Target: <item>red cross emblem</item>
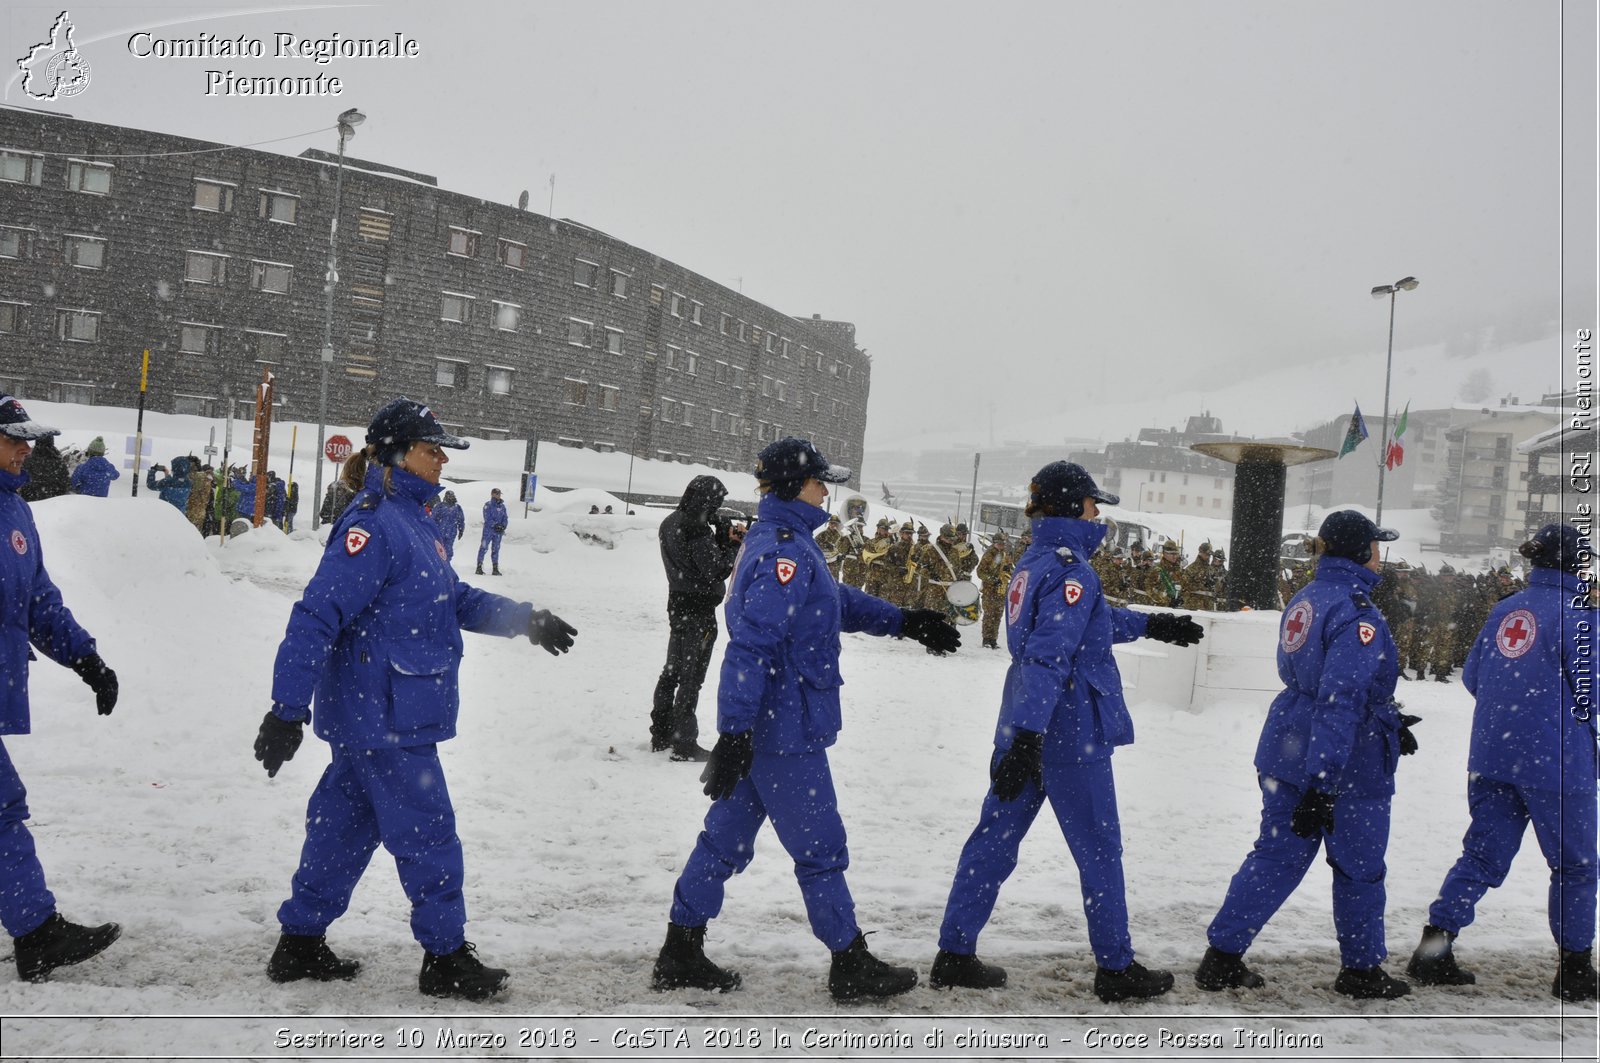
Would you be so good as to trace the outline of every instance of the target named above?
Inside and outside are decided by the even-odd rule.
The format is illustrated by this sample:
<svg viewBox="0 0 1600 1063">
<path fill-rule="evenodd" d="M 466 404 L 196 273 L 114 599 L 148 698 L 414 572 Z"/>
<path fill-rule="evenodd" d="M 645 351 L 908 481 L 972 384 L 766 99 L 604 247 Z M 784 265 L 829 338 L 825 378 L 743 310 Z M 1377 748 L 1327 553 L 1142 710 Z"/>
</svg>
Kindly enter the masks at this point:
<svg viewBox="0 0 1600 1063">
<path fill-rule="evenodd" d="M 1287 653 L 1293 653 L 1306 644 L 1314 617 L 1314 608 L 1309 600 L 1302 599 L 1291 607 L 1284 617 L 1281 639 L 1282 650 Z"/>
<path fill-rule="evenodd" d="M 1076 605 L 1083 593 L 1083 588 L 1080 582 L 1074 579 L 1069 579 L 1064 584 L 1064 597 L 1068 605 Z"/>
<path fill-rule="evenodd" d="M 1029 580 L 1029 570 L 1022 569 L 1017 571 L 1010 585 L 1007 596 L 1008 623 L 1016 623 L 1021 614 L 1023 604 Z"/>
<path fill-rule="evenodd" d="M 1364 621 L 1358 622 L 1357 632 L 1359 640 L 1363 646 L 1370 645 L 1376 636 L 1376 628 L 1372 623 Z"/>
<path fill-rule="evenodd" d="M 27 551 L 27 539 L 19 529 L 13 529 L 10 536 L 10 543 L 15 552 L 20 555 L 25 555 Z"/>
<path fill-rule="evenodd" d="M 446 550 L 442 541 L 435 539 L 436 551 L 441 561 L 448 562 L 449 559 Z"/>
<path fill-rule="evenodd" d="M 794 578 L 797 568 L 796 564 L 792 559 L 778 558 L 775 564 L 775 573 L 780 584 L 785 586 Z"/>
<path fill-rule="evenodd" d="M 345 548 L 348 556 L 353 556 L 359 553 L 370 539 L 370 533 L 360 528 L 352 528 L 347 531 L 345 539 Z"/>
<path fill-rule="evenodd" d="M 1503 656 L 1510 659 L 1515 659 L 1525 654 L 1533 646 L 1537 632 L 1537 622 L 1533 613 L 1525 609 L 1519 609 L 1510 613 L 1501 621 L 1495 636 L 1497 646 Z"/>
</svg>

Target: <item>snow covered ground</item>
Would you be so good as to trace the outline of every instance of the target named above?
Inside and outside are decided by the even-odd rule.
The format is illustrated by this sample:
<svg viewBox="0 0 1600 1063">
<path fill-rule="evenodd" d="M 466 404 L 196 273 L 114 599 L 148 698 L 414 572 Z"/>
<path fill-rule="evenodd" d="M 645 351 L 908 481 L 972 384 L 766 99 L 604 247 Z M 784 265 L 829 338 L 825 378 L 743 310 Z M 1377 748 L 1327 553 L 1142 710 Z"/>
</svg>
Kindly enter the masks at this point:
<svg viewBox="0 0 1600 1063">
<path fill-rule="evenodd" d="M 666 640 L 654 510 L 632 518 L 587 516 L 600 491 L 552 497 L 527 519 L 515 505 L 499 579 L 471 577 L 478 495 L 458 487 L 472 521 L 455 563 L 464 577 L 554 610 L 580 629 L 574 652 L 557 660 L 520 641 L 467 636 L 460 737 L 442 750 L 467 855 L 469 934 L 489 962 L 512 969 L 511 990 L 485 1006 L 445 1006 L 417 994 L 418 955 L 391 859 L 381 850 L 329 941 L 365 966 L 352 983 L 273 985 L 263 971 L 277 933 L 274 915 L 297 859 L 305 802 L 328 753 L 314 737 L 272 782 L 251 757 L 252 738 L 268 704 L 272 661 L 290 606 L 320 557 L 312 533 L 253 532 L 224 546 L 201 542 L 174 509 L 150 497 L 62 498 L 36 505 L 47 565 L 121 679 L 122 698 L 112 717 L 96 717 L 89 691 L 68 671 L 43 660 L 32 669 L 34 733 L 5 741 L 28 787 L 41 856 L 63 913 L 79 921 L 121 920 L 125 935 L 106 955 L 33 986 L 0 974 L 0 1051 L 7 1058 L 803 1057 L 1062 1058 L 1595 1058 L 1595 1011 L 1564 1008 L 1548 992 L 1556 957 L 1545 919 L 1547 872 L 1530 836 L 1506 885 L 1490 895 L 1458 949 L 1480 984 L 1457 991 L 1420 989 L 1398 1003 L 1353 1003 L 1330 990 L 1337 965 L 1326 868 L 1319 863 L 1250 955 L 1270 984 L 1263 992 L 1200 993 L 1191 981 L 1208 922 L 1254 834 L 1259 805 L 1250 761 L 1266 698 L 1199 713 L 1131 696 L 1140 740 L 1116 756 L 1134 940 L 1143 962 L 1177 972 L 1177 989 L 1154 1004 L 1107 1007 L 1096 1001 L 1074 864 L 1048 816 L 1035 825 L 980 948 L 1011 972 L 1004 991 L 915 991 L 881 1005 L 839 1007 L 826 995 L 827 954 L 809 933 L 789 862 L 769 830 L 708 935 L 708 953 L 745 977 L 736 994 L 652 993 L 648 973 L 664 931 L 672 885 L 706 808 L 695 768 L 647 751 L 647 710 Z M 979 808 L 1004 661 L 969 632 L 962 653 L 934 660 L 910 642 L 845 636 L 845 728 L 831 757 L 854 858 L 849 879 L 875 953 L 927 972 L 954 862 Z M 1464 770 L 1471 702 L 1459 684 L 1408 683 L 1400 695 L 1421 716 L 1421 754 L 1402 763 L 1390 851 L 1389 968 L 1399 974 L 1465 827 Z M 701 702 L 702 729 L 714 728 L 715 668 Z M 1320 1037 L 1321 1048 L 1287 1048 L 1284 1034 Z M 1111 1035 L 1145 1035 L 1149 1048 L 1098 1040 Z M 489 1048 L 456 1048 L 468 1034 L 489 1038 Z M 587 529 L 615 545 L 607 550 L 573 534 Z M 1184 1048 L 1214 1035 L 1224 1047 Z"/>
</svg>

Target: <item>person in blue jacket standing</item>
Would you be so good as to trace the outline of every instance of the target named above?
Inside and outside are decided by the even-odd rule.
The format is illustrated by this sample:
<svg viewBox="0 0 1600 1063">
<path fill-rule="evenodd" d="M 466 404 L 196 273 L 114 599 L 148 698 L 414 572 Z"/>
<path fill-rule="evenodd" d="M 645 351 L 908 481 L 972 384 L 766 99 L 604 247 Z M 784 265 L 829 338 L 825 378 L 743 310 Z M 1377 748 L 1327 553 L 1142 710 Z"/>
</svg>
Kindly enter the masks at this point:
<svg viewBox="0 0 1600 1063">
<path fill-rule="evenodd" d="M 97 436 L 88 446 L 85 459 L 74 470 L 71 477 L 73 491 L 79 494 L 107 498 L 111 482 L 120 478 L 120 471 L 105 457 L 106 445 L 102 437 Z"/>
<path fill-rule="evenodd" d="M 1456 963 L 1452 945 L 1459 932 L 1473 922 L 1476 906 L 1489 889 L 1502 885 L 1530 822 L 1551 871 L 1547 920 L 1561 954 L 1551 992 L 1568 1003 L 1597 999 L 1597 973 L 1593 962 L 1597 893 L 1597 753 L 1593 679 L 1597 617 L 1581 572 L 1590 557 L 1590 546 L 1574 525 L 1551 523 L 1541 528 L 1520 550 L 1533 566 L 1526 589 L 1502 599 L 1492 610 L 1467 657 L 1462 680 L 1476 701 L 1467 768 L 1470 823 L 1461 856 L 1445 877 L 1407 971 L 1426 985 L 1474 985 L 1476 976 Z"/>
<path fill-rule="evenodd" d="M 159 464 L 152 465 L 147 474 L 146 483 L 147 488 L 157 491 L 161 499 L 176 507 L 180 513 L 186 514 L 187 505 L 192 483 L 189 473 L 190 459 L 186 457 L 178 457 L 173 459 L 170 471 L 164 466 Z M 168 471 L 167 475 L 158 480 L 156 475 L 158 471 Z"/>
<path fill-rule="evenodd" d="M 508 972 L 483 965 L 466 939 L 462 849 L 437 747 L 456 733 L 462 629 L 513 638 L 522 634 L 554 655 L 570 649 L 576 630 L 549 612 L 459 583 L 424 503 L 436 494 L 446 448 L 465 449 L 466 442 L 445 432 L 428 406 L 400 398 L 379 410 L 366 435 L 364 488 L 333 524 L 321 563 L 290 617 L 274 668 L 272 707 L 262 721 L 254 751 L 271 777 L 295 754 L 308 716 L 333 755 L 309 801 L 305 843 L 290 895 L 277 912 L 283 932 L 267 968 L 272 981 L 349 979 L 360 963 L 338 958 L 324 941 L 327 927 L 346 910 L 353 890 L 380 842 L 394 855 L 403 887 L 412 905 L 411 930 L 424 951 L 418 986 L 424 994 L 482 1001 L 505 987 Z"/>
<path fill-rule="evenodd" d="M 60 433 L 33 421 L 17 399 L 0 393 L 0 531 L 8 547 L 0 550 L 0 598 L 4 611 L 3 657 L 5 682 L 0 683 L 0 735 L 27 734 L 32 729 L 27 678 L 34 647 L 55 662 L 70 667 L 93 690 L 99 715 L 110 715 L 118 699 L 118 679 L 98 654 L 95 640 L 74 618 L 45 568 L 38 534 L 29 505 L 17 492 L 28 480 L 22 469 L 34 442 Z M 71 923 L 58 913 L 26 822 L 29 817 L 26 790 L 4 745 L 0 741 L 0 924 L 13 937 L 15 963 L 21 980 L 44 981 L 55 968 L 85 961 L 107 948 L 121 933 L 115 922 L 89 928 Z"/>
<path fill-rule="evenodd" d="M 1260 988 L 1266 979 L 1246 966 L 1242 955 L 1300 882 L 1324 845 L 1333 876 L 1331 906 L 1342 960 L 1334 991 L 1357 999 L 1394 999 L 1408 994 L 1410 985 L 1384 972 L 1385 857 L 1398 758 L 1418 749 L 1409 727 L 1420 718 L 1401 715 L 1393 696 L 1398 678 L 1398 651 L 1384 618 L 1369 597 L 1382 577 L 1379 544 L 1399 537 L 1353 509 L 1328 513 L 1314 542 L 1319 557 L 1313 581 L 1293 596 L 1281 616 L 1277 668 L 1285 687 L 1269 708 L 1254 759 L 1264 803 L 1259 836 L 1231 883 L 1222 906 L 1208 928 L 1209 946 L 1194 976 L 1200 989 Z"/>
<path fill-rule="evenodd" d="M 447 560 L 453 560 L 454 544 L 464 536 L 465 528 L 465 515 L 457 500 L 453 491 L 446 491 L 443 496 L 443 501 L 434 507 L 431 514 L 433 520 L 439 527 L 440 536 L 446 550 Z"/>
<path fill-rule="evenodd" d="M 826 522 L 827 484 L 848 482 L 850 470 L 829 463 L 810 441 L 791 437 L 769 444 L 758 456 L 759 511 L 736 562 L 725 612 L 728 639 L 718 693 L 718 738 L 702 776 L 711 804 L 701 834 L 676 883 L 667 935 L 654 966 L 652 988 L 726 991 L 738 987 L 741 977 L 714 964 L 702 951 L 707 922 L 720 913 L 727 880 L 750 864 L 760 826 L 770 817 L 779 840 L 791 857 L 812 930 L 832 953 L 828 986 L 836 1000 L 891 996 L 911 989 L 918 979 L 914 969 L 887 965 L 868 951 L 843 874 L 850 862 L 826 752 L 841 728 L 839 659 L 841 630 L 910 637 L 931 648 L 954 652 L 961 637 L 940 612 L 902 609 L 835 581 L 812 534 Z"/>
<path fill-rule="evenodd" d="M 483 511 L 484 525 L 476 562 L 476 574 L 480 575 L 484 574 L 482 564 L 486 552 L 492 551 L 491 560 L 493 575 L 502 575 L 498 565 L 501 540 L 508 527 L 508 513 L 499 488 L 493 488 L 490 500 L 484 504 Z"/>
<path fill-rule="evenodd" d="M 1004 686 L 991 766 L 991 784 L 977 825 L 962 850 L 948 899 L 930 982 L 936 987 L 998 988 L 1006 983 L 1006 971 L 977 958 L 976 942 L 994 907 L 1001 886 L 1015 868 L 1021 843 L 1047 798 L 1077 864 L 1089 936 L 1097 964 L 1094 992 L 1105 1002 L 1158 996 L 1172 987 L 1171 973 L 1149 970 L 1135 960 L 1128 927 L 1121 840 L 1111 760 L 1115 748 L 1133 741 L 1133 729 L 1112 652 L 1112 644 L 1147 637 L 1183 646 L 1203 638 L 1203 628 L 1189 617 L 1167 613 L 1147 614 L 1108 606 L 1090 559 L 1107 531 L 1096 519 L 1100 503 L 1116 505 L 1119 497 L 1102 491 L 1080 465 L 1057 460 L 1038 471 L 1029 485 L 1032 542 L 1017 562 L 1006 595 L 1007 640 L 1012 660 Z"/>
</svg>

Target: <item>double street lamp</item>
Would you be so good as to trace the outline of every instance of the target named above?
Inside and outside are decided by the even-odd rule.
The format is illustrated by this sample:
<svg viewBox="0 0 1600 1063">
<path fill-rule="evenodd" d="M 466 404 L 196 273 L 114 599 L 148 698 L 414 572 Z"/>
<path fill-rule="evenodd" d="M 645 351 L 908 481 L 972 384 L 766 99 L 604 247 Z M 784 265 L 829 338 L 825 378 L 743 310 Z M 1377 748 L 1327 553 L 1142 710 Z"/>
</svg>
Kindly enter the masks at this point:
<svg viewBox="0 0 1600 1063">
<path fill-rule="evenodd" d="M 356 109 L 352 108 L 341 113 L 336 121 L 339 138 L 333 209 L 331 218 L 327 266 L 324 284 L 324 333 L 320 359 L 320 376 L 317 445 L 312 503 L 312 530 L 319 528 L 327 412 L 329 368 L 333 360 L 332 331 L 335 289 L 338 277 L 337 255 L 339 220 L 342 191 L 342 177 L 346 141 L 354 136 L 354 127 L 364 122 L 366 116 Z"/>
<path fill-rule="evenodd" d="M 1383 444 L 1379 453 L 1378 486 L 1375 522 L 1381 525 L 1384 482 L 1390 439 L 1389 414 L 1390 386 L 1392 367 L 1395 304 L 1396 297 L 1401 290 L 1411 291 L 1419 287 L 1419 281 L 1413 276 L 1407 276 L 1391 284 L 1375 286 L 1370 290 L 1373 299 L 1380 299 L 1387 295 L 1391 302 L 1389 324 L 1388 351 L 1386 365 L 1383 413 Z"/>
</svg>

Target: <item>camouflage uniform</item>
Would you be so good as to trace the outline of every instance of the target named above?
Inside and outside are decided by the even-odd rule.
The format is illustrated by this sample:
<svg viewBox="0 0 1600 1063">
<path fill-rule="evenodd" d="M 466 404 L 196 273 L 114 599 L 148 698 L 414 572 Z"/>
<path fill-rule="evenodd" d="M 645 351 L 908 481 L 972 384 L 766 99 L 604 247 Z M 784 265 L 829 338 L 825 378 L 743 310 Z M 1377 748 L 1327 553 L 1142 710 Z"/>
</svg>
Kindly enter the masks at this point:
<svg viewBox="0 0 1600 1063">
<path fill-rule="evenodd" d="M 969 539 L 969 529 L 964 523 L 955 525 L 955 544 L 953 552 L 947 550 L 947 554 L 955 568 L 957 578 L 966 580 L 971 578 L 979 561 L 979 554 Z"/>
<path fill-rule="evenodd" d="M 839 539 L 838 548 L 840 559 L 840 582 L 859 588 L 864 585 L 866 578 L 866 567 L 862 560 L 862 554 L 865 544 L 863 536 L 863 525 L 859 520 L 851 519 L 846 523 Z"/>
<path fill-rule="evenodd" d="M 996 533 L 989 547 L 977 565 L 976 572 L 981 591 L 981 621 L 982 647 L 998 648 L 997 638 L 999 627 L 1005 608 L 1005 597 L 1013 571 L 1017 555 L 1011 551 L 1009 543 L 1004 531 Z"/>
<path fill-rule="evenodd" d="M 1228 574 L 1225 551 L 1221 549 L 1213 551 L 1212 560 L 1212 587 L 1215 604 L 1215 608 L 1219 611 L 1230 611 L 1233 607 L 1228 598 Z"/>
<path fill-rule="evenodd" d="M 1156 601 L 1149 588 L 1154 574 L 1151 553 L 1146 551 L 1142 541 L 1135 541 L 1130 548 L 1130 560 L 1129 569 L 1124 585 L 1127 591 L 1129 604 L 1153 605 Z"/>
<path fill-rule="evenodd" d="M 912 585 L 912 607 L 932 609 L 943 612 L 946 604 L 946 590 L 953 577 L 953 568 L 939 552 L 948 550 L 943 541 L 937 544 L 930 541 L 928 528 L 919 524 L 917 541 L 912 553 L 915 570 Z"/>
<path fill-rule="evenodd" d="M 889 546 L 882 560 L 881 589 L 877 596 L 902 608 L 909 607 L 912 601 L 914 573 L 912 566 L 912 555 L 916 545 L 912 538 L 914 529 L 908 520 L 899 528 L 897 540 Z"/>
<path fill-rule="evenodd" d="M 895 544 L 891 522 L 885 517 L 877 522 L 874 539 L 865 544 L 862 552 L 863 564 L 866 573 L 864 589 L 866 593 L 889 601 L 887 586 L 890 570 L 888 552 Z"/>
<path fill-rule="evenodd" d="M 840 519 L 836 516 L 830 516 L 826 527 L 815 535 L 815 541 L 822 552 L 829 571 L 835 577 L 836 581 L 841 579 L 841 568 L 842 562 L 839 555 L 839 549 L 842 536 L 840 529 Z"/>
<path fill-rule="evenodd" d="M 1181 565 L 1177 542 L 1169 540 L 1163 545 L 1160 562 L 1153 570 L 1146 588 L 1154 604 L 1163 608 L 1178 608 L 1182 600 L 1184 579 L 1184 571 Z"/>
<path fill-rule="evenodd" d="M 1182 608 L 1189 610 L 1214 611 L 1217 607 L 1213 581 L 1213 574 L 1211 562 L 1211 545 L 1205 541 L 1197 549 L 1197 558 L 1182 570 Z"/>
</svg>

